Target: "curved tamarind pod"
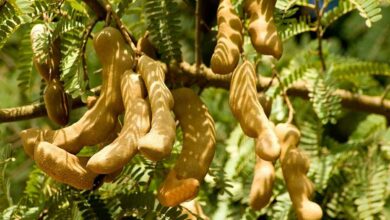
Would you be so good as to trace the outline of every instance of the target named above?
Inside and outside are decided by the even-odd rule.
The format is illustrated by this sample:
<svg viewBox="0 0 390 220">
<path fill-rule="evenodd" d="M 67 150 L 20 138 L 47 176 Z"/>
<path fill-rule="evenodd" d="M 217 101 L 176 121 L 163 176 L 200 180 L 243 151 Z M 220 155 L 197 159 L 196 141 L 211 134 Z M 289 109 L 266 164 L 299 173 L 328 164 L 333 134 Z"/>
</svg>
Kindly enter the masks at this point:
<svg viewBox="0 0 390 220">
<path fill-rule="evenodd" d="M 116 171 L 128 163 L 135 155 L 138 151 L 138 139 L 149 131 L 150 127 L 150 110 L 149 105 L 143 98 L 145 94 L 142 80 L 138 74 L 127 71 L 122 77 L 121 86 L 122 95 L 125 107 L 124 125 L 118 137 L 111 143 L 92 156 L 88 162 L 87 167 L 95 173 L 104 174 L 108 174 Z"/>
<path fill-rule="evenodd" d="M 142 55 L 139 59 L 137 67 L 138 71 L 141 75 L 145 83 L 149 98 L 151 107 L 152 115 L 151 129 L 147 134 L 139 139 L 138 144 L 138 148 L 142 154 L 150 160 L 157 161 L 169 155 L 172 149 L 176 134 L 176 125 L 173 117 L 170 111 L 173 106 L 173 98 L 171 93 L 164 83 L 165 75 L 163 68 L 159 62 L 152 59 L 146 55 Z"/>
<path fill-rule="evenodd" d="M 243 38 L 242 35 L 242 24 L 240 19 L 234 10 L 230 0 L 220 0 L 220 1 L 217 13 L 218 28 L 217 43 L 216 47 L 211 59 L 211 68 L 215 73 L 222 74 L 227 74 L 233 71 L 237 65 L 240 57 L 240 52 L 242 49 Z"/>
<path fill-rule="evenodd" d="M 117 29 L 111 27 L 107 27 L 98 33 L 94 40 L 94 46 L 99 59 L 103 65 L 101 94 L 98 100 L 94 106 L 84 114 L 80 120 L 70 126 L 57 130 L 45 130 L 29 129 L 22 131 L 20 135 L 22 139 L 25 150 L 30 155 L 37 143 L 41 141 L 45 141 L 53 144 L 71 153 L 75 154 L 80 151 L 83 146 L 94 145 L 103 142 L 116 126 L 118 115 L 123 112 L 124 108 L 121 95 L 120 86 L 120 79 L 123 73 L 127 70 L 131 70 L 133 59 L 131 52 L 131 48 L 126 44 L 121 34 Z"/>
<path fill-rule="evenodd" d="M 51 120 L 58 124 L 63 126 L 67 124 L 69 119 L 69 110 L 68 99 L 66 94 L 63 88 L 61 83 L 57 80 L 55 79 L 51 81 L 50 81 L 46 88 L 44 95 L 45 108 L 46 108 L 48 116 Z"/>
<path fill-rule="evenodd" d="M 183 144 L 182 151 L 173 169 L 171 169 L 167 177 L 160 187 L 158 193 L 158 199 L 163 206 L 175 206 L 187 200 L 194 198 L 197 194 L 199 186 L 207 173 L 215 152 L 215 145 L 216 141 L 215 134 L 214 122 L 207 108 L 196 94 L 190 88 L 182 88 L 171 91 L 175 102 L 173 110 L 177 119 L 179 120 L 183 133 Z"/>
<path fill-rule="evenodd" d="M 47 60 L 40 60 L 38 56 L 36 56 L 38 52 L 36 49 L 40 47 L 38 39 L 42 37 L 48 31 L 45 25 L 41 24 L 36 24 L 32 29 L 30 35 L 32 46 L 32 50 L 34 55 L 33 58 L 33 62 L 38 72 L 45 80 L 45 81 L 49 82 L 53 79 L 59 79 L 60 75 L 59 70 L 61 56 L 60 49 L 60 39 L 58 38 L 52 43 Z"/>
<path fill-rule="evenodd" d="M 148 56 L 153 59 L 156 59 L 157 57 L 156 53 L 156 49 L 151 43 L 149 40 L 149 33 L 147 32 L 145 32 L 144 36 L 139 39 L 137 43 L 137 50 L 141 52 L 142 52 Z"/>
<path fill-rule="evenodd" d="M 74 155 L 69 153 L 62 149 L 54 145 L 47 142 L 40 142 L 35 148 L 34 152 L 34 156 L 37 166 L 46 173 L 54 179 L 60 182 L 68 184 L 78 189 L 92 189 L 93 187 L 94 181 L 98 174 L 96 174 L 86 168 L 86 164 L 89 158 L 87 157 L 78 157 Z"/>
<path fill-rule="evenodd" d="M 238 120 L 243 131 L 248 137 L 256 138 L 256 153 L 262 160 L 272 161 L 277 159 L 280 154 L 280 146 L 274 130 L 271 125 L 264 111 L 257 98 L 256 83 L 256 73 L 253 65 L 249 61 L 245 61 L 237 67 L 233 73 L 230 86 L 229 104 L 235 118 Z"/>
<path fill-rule="evenodd" d="M 253 45 L 257 52 L 267 55 L 271 55 L 278 59 L 280 58 L 283 52 L 282 41 L 278 35 L 273 16 L 276 0 L 246 0 L 244 4 L 244 9 L 248 14 L 250 18 L 249 28 L 249 34 L 251 38 L 252 45 Z"/>
<path fill-rule="evenodd" d="M 293 204 L 293 206 L 297 215 L 298 219 L 308 219 L 313 220 L 322 218 L 322 210 L 319 205 L 309 200 L 314 190 L 313 184 L 306 175 L 309 169 L 310 164 L 307 156 L 296 148 L 300 138 L 300 133 L 298 129 L 292 125 L 283 123 L 276 126 L 276 132 L 281 142 L 282 149 L 281 160 L 281 165 L 283 174 L 289 194 Z"/>
<path fill-rule="evenodd" d="M 269 202 L 272 195 L 272 189 L 275 178 L 275 169 L 273 163 L 269 161 L 264 160 L 257 156 L 256 157 L 256 163 L 254 171 L 254 177 L 252 182 L 250 194 L 249 199 L 249 203 L 253 210 L 259 210 L 265 207 Z"/>
</svg>

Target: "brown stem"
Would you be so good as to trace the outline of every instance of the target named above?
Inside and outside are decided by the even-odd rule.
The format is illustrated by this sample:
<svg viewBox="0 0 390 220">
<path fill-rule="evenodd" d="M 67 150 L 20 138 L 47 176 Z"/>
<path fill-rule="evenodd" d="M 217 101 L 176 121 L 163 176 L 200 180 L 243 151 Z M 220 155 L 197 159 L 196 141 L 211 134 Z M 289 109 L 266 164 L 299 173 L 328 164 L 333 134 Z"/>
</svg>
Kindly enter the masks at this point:
<svg viewBox="0 0 390 220">
<path fill-rule="evenodd" d="M 198 75 L 200 71 L 200 66 L 202 62 L 201 49 L 201 32 L 200 28 L 201 24 L 201 8 L 202 0 L 197 0 L 196 3 L 195 18 L 196 16 L 195 35 L 195 55 L 196 71 Z"/>
<path fill-rule="evenodd" d="M 285 87 L 280 78 L 278 73 L 277 73 L 275 69 L 273 70 L 273 74 L 277 79 L 278 81 L 282 91 L 282 95 L 284 99 L 289 111 L 288 114 L 288 118 L 286 123 L 291 124 L 293 120 L 294 112 L 295 112 L 291 102 L 286 92 Z"/>
<path fill-rule="evenodd" d="M 325 72 L 327 68 L 326 69 L 326 65 L 323 53 L 322 42 L 323 32 L 323 28 L 321 24 L 321 20 L 323 15 L 324 9 L 325 9 L 327 4 L 323 3 L 322 7 L 320 8 L 319 4 L 319 0 L 316 0 L 315 3 L 315 9 L 317 18 L 317 22 L 316 31 L 318 42 L 318 54 L 320 59 L 323 72 Z"/>
<path fill-rule="evenodd" d="M 95 17 L 86 28 L 86 29 L 84 32 L 84 34 L 82 44 L 82 50 L 81 48 L 82 54 L 82 61 L 84 77 L 84 81 L 88 81 L 88 74 L 86 58 L 86 47 L 88 40 L 89 37 L 94 27 L 98 21 L 98 19 L 99 18 Z M 88 87 L 88 84 L 87 85 Z"/>
</svg>

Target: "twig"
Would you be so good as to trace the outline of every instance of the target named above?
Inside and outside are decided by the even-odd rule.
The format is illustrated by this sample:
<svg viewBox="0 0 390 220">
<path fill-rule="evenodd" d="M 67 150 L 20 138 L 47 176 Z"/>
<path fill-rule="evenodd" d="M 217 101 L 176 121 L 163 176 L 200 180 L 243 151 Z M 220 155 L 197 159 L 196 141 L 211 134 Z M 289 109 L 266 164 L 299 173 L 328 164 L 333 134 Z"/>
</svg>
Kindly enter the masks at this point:
<svg viewBox="0 0 390 220">
<path fill-rule="evenodd" d="M 197 0 L 196 3 L 195 18 L 196 16 L 195 35 L 195 55 L 196 71 L 198 75 L 200 71 L 200 66 L 202 62 L 201 47 L 201 32 L 200 28 L 201 24 L 201 8 L 202 0 Z"/>
<path fill-rule="evenodd" d="M 320 8 L 319 4 L 319 0 L 315 0 L 315 9 L 317 18 L 317 22 L 316 31 L 318 42 L 318 55 L 320 59 L 323 72 L 325 72 L 327 68 L 326 67 L 325 59 L 324 58 L 322 45 L 323 29 L 321 24 L 321 20 L 325 9 L 327 5 L 328 4 L 324 2 L 321 8 Z"/>
<path fill-rule="evenodd" d="M 292 123 L 294 112 L 295 112 L 291 102 L 286 92 L 285 87 L 280 78 L 278 73 L 277 73 L 275 69 L 273 69 L 273 74 L 277 79 L 282 90 L 282 95 L 284 99 L 289 111 L 288 116 L 287 122 L 285 123 Z"/>
<path fill-rule="evenodd" d="M 89 25 L 87 25 L 85 32 L 84 30 L 84 34 L 83 38 L 81 52 L 82 50 L 82 61 L 84 77 L 84 81 L 88 81 L 89 80 L 88 75 L 87 65 L 86 58 L 86 47 L 88 40 L 89 37 L 94 27 L 98 21 L 98 18 L 96 17 L 94 17 L 92 21 L 91 21 Z M 87 85 L 88 87 L 88 84 Z"/>
<path fill-rule="evenodd" d="M 110 14 L 121 31 L 122 34 L 125 38 L 128 44 L 132 47 L 133 51 L 135 51 L 137 50 L 135 45 L 136 39 L 133 37 L 132 36 L 129 31 L 123 23 L 120 18 L 116 13 L 116 12 L 112 10 L 112 7 L 108 1 L 104 0 L 103 1 L 106 12 Z"/>
</svg>

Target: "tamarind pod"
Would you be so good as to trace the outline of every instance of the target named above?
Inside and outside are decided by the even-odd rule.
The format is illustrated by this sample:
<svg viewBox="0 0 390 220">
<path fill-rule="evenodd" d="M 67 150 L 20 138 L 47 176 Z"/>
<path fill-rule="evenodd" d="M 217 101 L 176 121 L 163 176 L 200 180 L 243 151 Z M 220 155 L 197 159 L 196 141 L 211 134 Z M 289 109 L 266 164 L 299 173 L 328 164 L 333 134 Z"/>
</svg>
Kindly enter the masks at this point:
<svg viewBox="0 0 390 220">
<path fill-rule="evenodd" d="M 45 107 L 47 111 L 48 116 L 51 120 L 60 125 L 63 126 L 67 124 L 69 120 L 69 104 L 67 96 L 64 90 L 63 89 L 62 85 L 58 80 L 54 79 L 55 80 L 50 81 L 45 90 L 44 97 Z"/>
<path fill-rule="evenodd" d="M 156 59 L 157 57 L 156 53 L 156 49 L 151 43 L 149 39 L 149 32 L 145 32 L 144 36 L 139 39 L 137 43 L 137 50 L 144 53 L 146 55 L 153 59 Z"/>
<path fill-rule="evenodd" d="M 199 186 L 207 173 L 215 152 L 215 143 L 216 143 L 214 122 L 207 108 L 196 94 L 190 88 L 181 88 L 172 91 L 175 104 L 173 110 L 177 119 L 179 120 L 183 135 L 183 145 L 182 150 L 178 159 L 165 180 L 162 184 L 158 191 L 158 199 L 163 206 L 175 206 L 187 200 L 194 198 L 197 194 Z M 180 192 L 183 188 L 186 192 Z"/>
<path fill-rule="evenodd" d="M 176 172 L 173 168 L 168 174 L 158 191 L 157 198 L 158 200 L 163 206 L 172 207 L 179 205 L 182 202 L 192 199 L 197 195 L 199 188 L 200 184 L 198 180 L 194 178 L 178 179 Z"/>
<path fill-rule="evenodd" d="M 45 25 L 41 24 L 37 24 L 33 26 L 30 35 L 32 46 L 32 50 L 34 55 L 33 58 L 33 62 L 38 72 L 45 80 L 47 83 L 53 79 L 60 79 L 60 74 L 59 69 L 61 57 L 60 48 L 60 39 L 58 38 L 54 40 L 50 46 L 49 54 L 48 55 L 47 60 L 40 60 L 38 53 L 38 48 L 42 46 L 38 44 L 41 41 L 37 39 L 43 37 L 48 31 Z"/>
<path fill-rule="evenodd" d="M 274 161 L 280 156 L 280 146 L 274 130 L 273 129 L 265 113 L 257 98 L 256 81 L 256 73 L 253 64 L 248 61 L 245 61 L 235 69 L 232 76 L 230 87 L 229 102 L 230 108 L 234 116 L 239 122 L 244 133 L 248 136 L 256 139 L 256 153 L 262 160 Z"/>
<path fill-rule="evenodd" d="M 151 129 L 147 134 L 139 139 L 138 144 L 138 148 L 141 153 L 150 160 L 157 161 L 162 159 L 170 154 L 176 135 L 176 125 L 173 117 L 170 111 L 174 104 L 172 95 L 171 93 L 164 83 L 165 75 L 163 68 L 159 62 L 152 59 L 146 55 L 142 55 L 139 59 L 137 67 L 138 71 L 141 75 L 145 83 L 149 98 L 152 114 Z"/>
<path fill-rule="evenodd" d="M 94 45 L 97 55 L 103 66 L 101 93 L 96 103 L 91 109 L 87 111 L 79 121 L 67 127 L 57 130 L 45 130 L 29 129 L 22 131 L 20 135 L 22 139 L 25 151 L 26 150 L 30 156 L 35 146 L 39 141 L 45 141 L 53 144 L 71 153 L 75 154 L 79 152 L 83 146 L 94 145 L 103 142 L 115 128 L 118 121 L 117 116 L 124 111 L 120 88 L 120 78 L 126 70 L 131 70 L 133 59 L 131 49 L 125 42 L 121 34 L 117 29 L 111 27 L 107 27 L 98 33 L 94 39 Z"/>
<path fill-rule="evenodd" d="M 122 95 L 125 107 L 124 125 L 118 137 L 111 143 L 92 156 L 88 162 L 87 167 L 95 173 L 104 174 L 108 174 L 116 171 L 128 163 L 135 155 L 138 151 L 138 139 L 149 131 L 150 127 L 150 112 L 149 105 L 143 98 L 145 94 L 144 88 L 142 80 L 138 74 L 135 74 L 128 70 L 122 77 L 121 84 Z"/>
<path fill-rule="evenodd" d="M 298 144 L 300 136 L 299 130 L 292 125 L 283 123 L 276 126 L 276 132 L 281 142 L 282 149 L 281 158 L 281 164 L 283 176 L 285 180 L 287 189 L 290 195 L 298 219 L 308 219 L 313 220 L 322 218 L 322 210 L 319 205 L 309 200 L 314 190 L 313 184 L 306 175 L 309 169 L 309 160 L 307 156 L 296 148 Z"/>
<path fill-rule="evenodd" d="M 221 0 L 218 8 L 217 15 L 218 27 L 217 44 L 211 59 L 211 68 L 215 73 L 222 74 L 227 74 L 233 71 L 237 65 L 239 60 L 243 42 L 242 37 L 242 24 L 240 19 L 234 10 L 230 0 Z"/>
<path fill-rule="evenodd" d="M 78 157 L 74 155 L 69 153 L 62 149 L 54 145 L 47 142 L 39 142 L 35 148 L 34 152 L 34 156 L 37 166 L 43 171 L 54 179 L 58 181 L 72 186 L 78 189 L 92 189 L 97 174 L 94 173 L 87 168 L 86 169 L 86 164 L 89 158 L 87 157 Z"/>
<path fill-rule="evenodd" d="M 253 210 L 260 210 L 266 206 L 269 202 L 272 195 L 272 191 L 273 185 L 275 178 L 275 169 L 273 163 L 262 159 L 256 155 L 256 163 L 254 171 L 254 176 L 251 187 L 249 199 L 249 203 Z"/>
<path fill-rule="evenodd" d="M 265 55 L 271 55 L 278 59 L 281 57 L 283 51 L 282 42 L 278 35 L 273 16 L 276 0 L 245 0 L 244 5 L 244 9 L 248 14 L 250 18 L 249 27 L 248 29 L 252 44 L 256 51 Z"/>
</svg>

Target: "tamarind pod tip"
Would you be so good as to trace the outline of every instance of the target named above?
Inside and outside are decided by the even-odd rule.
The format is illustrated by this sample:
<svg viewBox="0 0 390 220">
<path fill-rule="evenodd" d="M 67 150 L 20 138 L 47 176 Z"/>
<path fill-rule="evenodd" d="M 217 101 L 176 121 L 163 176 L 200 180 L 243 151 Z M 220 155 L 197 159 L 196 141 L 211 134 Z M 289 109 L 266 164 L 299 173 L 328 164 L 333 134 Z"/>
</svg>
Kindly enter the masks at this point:
<svg viewBox="0 0 390 220">
<path fill-rule="evenodd" d="M 31 129 L 27 129 L 20 132 L 19 136 L 21 137 L 24 150 L 29 157 L 33 159 L 34 157 L 34 149 L 36 145 L 40 141 L 41 131 L 40 129 L 34 128 L 29 128 Z"/>
<path fill-rule="evenodd" d="M 281 153 L 281 148 L 278 139 L 275 134 L 271 132 L 271 128 L 268 132 L 266 131 L 262 132 L 260 136 L 256 138 L 256 147 L 255 147 L 257 155 L 264 160 L 270 161 L 274 161 L 279 158 L 279 157 Z"/>
<path fill-rule="evenodd" d="M 191 200 L 191 199 L 195 198 L 197 194 L 199 189 L 199 185 L 200 185 L 198 180 L 193 178 L 182 179 L 178 179 L 176 175 L 176 171 L 171 170 L 166 178 L 164 182 L 158 191 L 157 198 L 163 206 L 172 207 L 176 206 L 185 201 Z"/>
<path fill-rule="evenodd" d="M 299 220 L 318 220 L 322 219 L 323 213 L 321 207 L 316 203 L 308 200 L 300 206 L 296 208 L 297 212 L 297 216 Z"/>
<path fill-rule="evenodd" d="M 162 146 L 161 144 L 166 137 L 162 135 L 158 135 L 151 133 L 149 133 L 143 137 L 139 139 L 138 144 L 138 149 L 144 156 L 150 160 L 155 161 L 159 161 L 166 157 L 170 155 L 172 149 L 172 145 L 170 145 Z M 149 136 L 154 138 L 148 138 Z"/>
<path fill-rule="evenodd" d="M 271 198 L 272 194 L 272 190 L 275 178 L 275 169 L 272 162 L 267 161 L 263 160 L 257 156 L 257 159 L 254 171 L 255 173 L 252 183 L 249 198 L 249 204 L 253 210 L 260 210 L 266 206 L 269 202 Z"/>
</svg>

